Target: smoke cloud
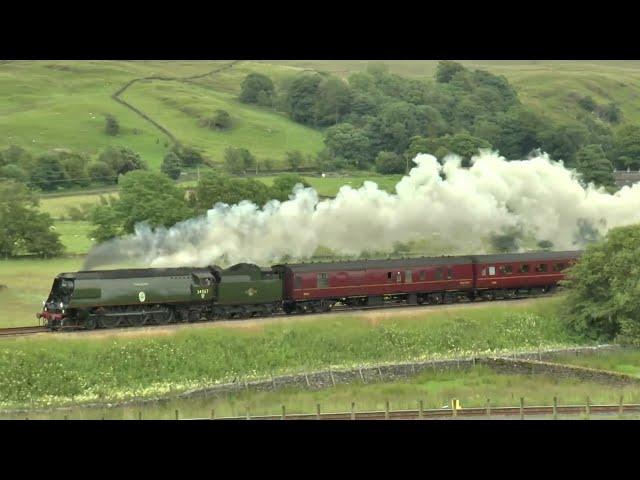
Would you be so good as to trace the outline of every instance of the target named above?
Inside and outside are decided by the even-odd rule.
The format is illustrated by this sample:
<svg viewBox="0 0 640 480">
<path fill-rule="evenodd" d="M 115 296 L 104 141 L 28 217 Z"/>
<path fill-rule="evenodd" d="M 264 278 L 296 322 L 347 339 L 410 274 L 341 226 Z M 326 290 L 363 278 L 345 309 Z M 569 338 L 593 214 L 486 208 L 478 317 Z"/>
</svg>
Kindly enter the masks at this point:
<svg viewBox="0 0 640 480">
<path fill-rule="evenodd" d="M 441 165 L 433 155 L 420 154 L 413 160 L 416 165 L 395 187 L 395 193 L 388 193 L 369 180 L 359 189 L 343 186 L 334 199 L 320 200 L 314 189 L 297 186 L 289 201 L 272 201 L 261 208 L 245 200 L 235 205 L 217 204 L 204 216 L 188 220 L 169 228 L 152 229 L 143 224 L 137 225 L 133 235 L 104 243 L 94 248 L 87 257 L 85 269 L 124 261 L 152 267 L 225 265 L 246 262 L 267 266 L 282 260 L 297 261 L 309 259 L 321 245 L 343 255 L 357 255 L 370 251 L 391 252 L 397 243 L 418 240 L 438 240 L 441 254 L 469 254 L 500 250 L 518 250 L 524 247 L 549 246 L 556 250 L 581 248 L 588 242 L 600 237 L 613 227 L 640 222 L 640 184 L 624 188 L 612 195 L 592 186 L 583 188 L 574 172 L 551 160 L 544 153 L 526 160 L 508 161 L 496 153 L 486 151 L 473 158 L 471 168 L 462 168 L 460 157 L 448 156 Z"/>
</svg>

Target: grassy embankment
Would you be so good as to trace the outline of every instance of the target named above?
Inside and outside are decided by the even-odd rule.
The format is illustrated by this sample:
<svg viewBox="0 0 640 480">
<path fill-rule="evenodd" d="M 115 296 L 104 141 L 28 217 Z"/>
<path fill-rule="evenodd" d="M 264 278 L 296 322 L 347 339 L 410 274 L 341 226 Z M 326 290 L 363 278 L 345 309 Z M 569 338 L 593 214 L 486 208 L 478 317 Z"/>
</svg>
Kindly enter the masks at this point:
<svg viewBox="0 0 640 480">
<path fill-rule="evenodd" d="M 558 356 L 552 361 L 560 363 L 564 363 L 593 368 L 614 371 L 629 375 L 640 377 L 640 351 L 622 351 L 618 352 L 609 352 L 599 355 L 580 356 L 566 355 Z"/>
<path fill-rule="evenodd" d="M 313 370 L 380 363 L 524 350 L 574 344 L 576 340 L 565 334 L 556 313 L 559 298 L 542 299 L 516 304 L 461 306 L 430 310 L 356 313 L 305 319 L 286 318 L 273 322 L 260 322 L 211 324 L 189 329 L 113 332 L 99 334 L 47 335 L 35 337 L 5 339 L 0 342 L 0 405 L 5 407 L 53 405 L 122 400 L 134 397 L 153 397 L 243 378 L 266 377 L 292 371 Z"/>
</svg>

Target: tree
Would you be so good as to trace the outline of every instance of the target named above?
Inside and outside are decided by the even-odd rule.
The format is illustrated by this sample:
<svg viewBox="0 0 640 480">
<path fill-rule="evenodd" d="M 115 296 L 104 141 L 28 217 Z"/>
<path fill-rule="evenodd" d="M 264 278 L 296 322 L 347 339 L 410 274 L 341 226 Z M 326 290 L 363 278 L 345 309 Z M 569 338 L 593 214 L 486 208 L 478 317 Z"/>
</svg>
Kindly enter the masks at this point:
<svg viewBox="0 0 640 480">
<path fill-rule="evenodd" d="M 286 94 L 286 103 L 287 109 L 292 119 L 300 123 L 307 124 L 313 124 L 316 117 L 315 113 L 316 101 L 322 81 L 322 77 L 317 74 L 302 74 L 293 78 L 288 87 Z"/>
<path fill-rule="evenodd" d="M 591 96 L 584 96 L 578 100 L 578 105 L 585 110 L 589 112 L 593 112 L 596 108 L 597 104 Z"/>
<path fill-rule="evenodd" d="M 88 233 L 88 237 L 99 243 L 115 238 L 124 234 L 123 227 L 123 222 L 119 212 L 113 207 L 117 201 L 113 196 L 108 199 L 101 196 L 101 204 L 94 207 L 90 211 L 88 217 L 89 222 L 96 227 Z"/>
<path fill-rule="evenodd" d="M 393 152 L 386 152 L 382 151 L 377 155 L 375 164 L 377 173 L 388 174 L 392 174 L 405 173 L 407 163 L 401 156 Z"/>
<path fill-rule="evenodd" d="M 64 251 L 58 234 L 50 228 L 53 222 L 48 213 L 42 213 L 37 210 L 39 202 L 37 196 L 23 184 L 10 180 L 0 180 L 0 255 L 7 257 L 25 253 L 46 256 L 56 256 Z"/>
<path fill-rule="evenodd" d="M 349 113 L 351 106 L 352 95 L 348 85 L 339 78 L 331 76 L 325 80 L 320 84 L 316 101 L 316 123 L 319 125 L 333 125 L 338 123 L 343 117 Z"/>
<path fill-rule="evenodd" d="M 66 176 L 69 180 L 69 185 L 74 185 L 82 187 L 87 187 L 90 183 L 90 179 L 87 170 L 88 159 L 84 155 L 68 150 L 59 150 L 58 154 L 62 164 Z"/>
<path fill-rule="evenodd" d="M 152 227 L 169 227 L 192 216 L 193 212 L 186 203 L 184 191 L 163 173 L 138 170 L 126 174 L 122 177 L 119 198 L 108 205 L 100 205 L 95 207 L 91 214 L 91 221 L 97 228 L 91 233 L 94 237 L 103 239 L 108 236 L 123 233 L 132 233 L 136 224 L 144 221 Z"/>
<path fill-rule="evenodd" d="M 272 197 L 281 201 L 287 200 L 292 193 L 294 188 L 297 184 L 301 184 L 304 187 L 309 187 L 310 185 L 302 176 L 295 174 L 283 174 L 276 177 L 271 188 Z"/>
<path fill-rule="evenodd" d="M 148 167 L 146 163 L 141 158 L 139 154 L 128 148 L 123 146 L 109 146 L 99 155 L 98 160 L 99 162 L 103 162 L 110 166 L 113 171 L 118 175 L 123 175 L 134 170 L 146 170 Z"/>
<path fill-rule="evenodd" d="M 640 275 L 640 224 L 611 229 L 603 242 L 589 245 L 576 265 L 571 268 L 567 279 L 564 283 L 568 291 L 565 302 L 564 318 L 568 327 L 576 333 L 587 338 L 603 341 L 618 340 L 640 345 L 640 319 L 637 314 L 640 309 L 640 286 L 638 282 Z"/>
<path fill-rule="evenodd" d="M 640 127 L 635 125 L 625 125 L 618 130 L 614 138 L 614 162 L 617 168 L 640 168 Z"/>
<path fill-rule="evenodd" d="M 170 151 L 165 156 L 162 163 L 160 171 L 176 181 L 180 177 L 181 169 L 180 160 L 175 153 Z"/>
<path fill-rule="evenodd" d="M 12 179 L 18 182 L 28 182 L 29 176 L 26 171 L 22 168 L 14 164 L 8 164 L 0 167 L 0 178 L 8 179 Z"/>
<path fill-rule="evenodd" d="M 575 164 L 575 155 L 579 148 L 587 142 L 589 137 L 589 133 L 586 127 L 580 124 L 564 124 L 560 125 L 554 124 L 550 124 L 547 128 L 541 131 L 539 136 L 543 150 L 549 154 L 554 160 L 563 160 L 565 164 L 570 166 Z"/>
<path fill-rule="evenodd" d="M 290 166 L 292 170 L 296 171 L 304 162 L 304 158 L 303 154 L 299 151 L 290 151 L 286 153 L 286 162 Z"/>
<path fill-rule="evenodd" d="M 436 78 L 437 82 L 442 83 L 447 83 L 451 81 L 455 74 L 466 71 L 465 67 L 460 64 L 456 62 L 450 61 L 439 61 L 436 72 Z"/>
<path fill-rule="evenodd" d="M 97 161 L 89 165 L 87 169 L 88 174 L 91 181 L 97 184 L 110 184 L 117 183 L 117 175 L 111 166 L 106 163 L 101 161 Z"/>
<path fill-rule="evenodd" d="M 111 136 L 115 136 L 119 133 L 120 129 L 120 128 L 119 124 L 117 120 L 114 116 L 109 114 L 110 115 L 106 115 L 106 118 L 105 133 Z"/>
<path fill-rule="evenodd" d="M 462 165 L 466 167 L 470 166 L 470 159 L 474 156 L 478 155 L 480 149 L 491 149 L 492 145 L 488 141 L 478 138 L 466 133 L 456 133 L 454 136 L 445 136 L 441 143 L 450 150 L 449 151 L 458 155 L 463 159 Z"/>
<path fill-rule="evenodd" d="M 356 166 L 364 166 L 372 160 L 370 153 L 371 144 L 369 139 L 362 130 L 348 123 L 342 123 L 327 129 L 324 140 L 329 155 L 335 158 L 342 158 Z"/>
<path fill-rule="evenodd" d="M 622 111 L 616 103 L 609 103 L 611 104 L 597 106 L 595 110 L 597 115 L 602 119 L 611 123 L 619 123 L 622 119 Z"/>
<path fill-rule="evenodd" d="M 593 183 L 599 186 L 607 186 L 612 187 L 615 183 L 613 175 L 613 166 L 606 156 L 604 151 L 600 145 L 587 145 L 579 149 L 576 155 L 576 170 L 579 172 L 584 183 Z"/>
<path fill-rule="evenodd" d="M 229 128 L 232 126 L 232 122 L 230 114 L 224 110 L 216 110 L 213 116 L 203 120 L 203 125 L 211 129 L 215 129 L 224 130 Z"/>
<path fill-rule="evenodd" d="M 253 103 L 270 102 L 275 90 L 274 84 L 270 78 L 264 75 L 256 73 L 251 73 L 246 76 L 241 85 L 240 101 L 244 103 Z"/>
<path fill-rule="evenodd" d="M 35 160 L 35 167 L 31 174 L 30 184 L 36 188 L 48 191 L 69 186 L 68 178 L 59 155 L 52 152 L 47 152 Z"/>
<path fill-rule="evenodd" d="M 187 167 L 194 167 L 198 165 L 203 163 L 204 159 L 201 153 L 197 149 L 188 146 L 184 146 L 179 143 L 175 143 L 170 150 L 175 154 L 180 160 L 181 165 Z"/>
<path fill-rule="evenodd" d="M 200 213 L 204 212 L 214 207 L 216 203 L 220 202 L 228 204 L 236 204 L 243 200 L 248 200 L 259 205 L 262 205 L 272 198 L 272 192 L 264 183 L 251 179 L 246 179 L 230 178 L 212 171 L 205 171 L 194 189 L 195 205 L 196 209 Z"/>
<path fill-rule="evenodd" d="M 225 168 L 231 173 L 238 174 L 256 167 L 256 159 L 250 152 L 248 149 L 244 148 L 226 147 L 224 156 L 225 158 Z"/>
</svg>

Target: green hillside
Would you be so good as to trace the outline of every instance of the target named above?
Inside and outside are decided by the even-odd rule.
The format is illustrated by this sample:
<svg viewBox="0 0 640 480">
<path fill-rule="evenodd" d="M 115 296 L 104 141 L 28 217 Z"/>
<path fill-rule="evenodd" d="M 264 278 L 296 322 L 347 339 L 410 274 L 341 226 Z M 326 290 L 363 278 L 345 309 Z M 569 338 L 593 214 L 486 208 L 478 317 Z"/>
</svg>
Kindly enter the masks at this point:
<svg viewBox="0 0 640 480">
<path fill-rule="evenodd" d="M 286 151 L 296 149 L 310 155 L 323 148 L 322 131 L 305 127 L 270 109 L 245 105 L 236 100 L 242 80 L 250 71 L 266 74 L 276 82 L 290 75 L 307 70 L 327 72 L 345 77 L 367 68 L 368 61 L 297 60 L 293 61 L 50 61 L 9 61 L 0 66 L 0 149 L 15 143 L 37 153 L 54 148 L 68 148 L 95 155 L 108 145 L 125 145 L 136 151 L 154 167 L 158 167 L 170 144 L 166 135 L 141 115 L 114 100 L 111 95 L 130 81 L 152 76 L 163 78 L 134 82 L 120 97 L 167 129 L 182 143 L 198 147 L 215 162 L 219 162 L 226 146 L 246 147 L 256 156 L 281 162 Z M 597 103 L 617 102 L 625 115 L 621 124 L 640 121 L 640 61 L 530 61 L 461 61 L 466 66 L 505 75 L 515 87 L 524 103 L 549 116 L 559 119 L 573 118 L 581 111 L 575 99 L 589 94 Z M 404 61 L 385 61 L 391 72 L 414 78 L 432 79 L 438 61 Z M 235 126 L 229 131 L 214 131 L 200 125 L 199 120 L 217 109 L 229 111 Z M 118 136 L 112 137 L 104 132 L 106 114 L 115 115 L 122 129 Z"/>
</svg>

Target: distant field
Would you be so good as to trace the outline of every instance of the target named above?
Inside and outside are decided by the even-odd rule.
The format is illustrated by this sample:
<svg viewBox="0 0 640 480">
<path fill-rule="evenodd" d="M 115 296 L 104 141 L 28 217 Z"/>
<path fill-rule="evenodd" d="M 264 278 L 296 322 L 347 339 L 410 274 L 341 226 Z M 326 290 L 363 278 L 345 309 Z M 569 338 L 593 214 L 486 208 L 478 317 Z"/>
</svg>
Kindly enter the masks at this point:
<svg viewBox="0 0 640 480">
<path fill-rule="evenodd" d="M 0 292 L 0 303 L 4 306 L 0 315 L 0 328 L 23 325 L 28 326 L 38 324 L 34 314 L 42 309 L 42 302 L 49 293 L 55 275 L 67 271 L 76 271 L 81 267 L 83 259 L 79 258 L 59 258 L 45 260 L 39 259 L 0 260 L 0 284 L 7 287 Z"/>
<path fill-rule="evenodd" d="M 39 153 L 52 148 L 72 148 L 94 156 L 108 145 L 125 145 L 136 151 L 157 169 L 168 148 L 167 138 L 158 129 L 136 114 L 113 100 L 110 95 L 131 79 L 157 75 L 180 78 L 207 73 L 230 63 L 230 61 L 48 61 L 10 61 L 0 66 L 0 149 L 15 143 Z M 318 70 L 348 77 L 351 73 L 366 69 L 368 61 L 303 60 L 242 61 L 219 73 L 186 82 L 156 80 L 136 83 L 122 96 L 172 131 L 184 143 L 199 146 L 217 162 L 222 161 L 221 153 L 227 145 L 242 146 L 250 149 L 259 157 L 272 157 L 278 162 L 287 150 L 299 149 L 306 154 L 317 152 L 322 146 L 322 132 L 301 126 L 270 110 L 243 105 L 235 100 L 244 76 L 253 71 L 270 75 L 276 82 L 285 77 L 307 70 Z M 523 102 L 552 117 L 566 119 L 574 118 L 580 109 L 571 95 L 590 95 L 599 103 L 615 101 L 619 104 L 627 122 L 640 122 L 640 61 L 483 61 L 461 61 L 470 68 L 482 68 L 505 76 L 514 84 Z M 438 61 L 385 61 L 392 72 L 415 78 L 433 79 Z M 237 124 L 230 132 L 213 132 L 198 125 L 196 116 L 218 108 L 227 109 Z M 106 114 L 114 114 L 121 124 L 121 134 L 112 138 L 103 132 Z"/>
<path fill-rule="evenodd" d="M 215 162 L 222 163 L 224 159 L 224 150 L 230 146 L 247 148 L 259 159 L 269 158 L 275 160 L 277 165 L 283 166 L 285 152 L 292 150 L 298 150 L 305 153 L 315 154 L 323 148 L 322 132 L 298 124 L 279 114 L 265 108 L 249 106 L 238 101 L 235 94 L 219 92 L 202 86 L 178 82 L 154 81 L 135 83 L 122 97 L 138 107 L 172 132 L 178 138 L 188 138 L 190 144 L 200 149 Z M 229 111 L 234 126 L 226 131 L 215 131 L 199 125 L 200 118 L 209 117 L 218 109 Z"/>
</svg>

